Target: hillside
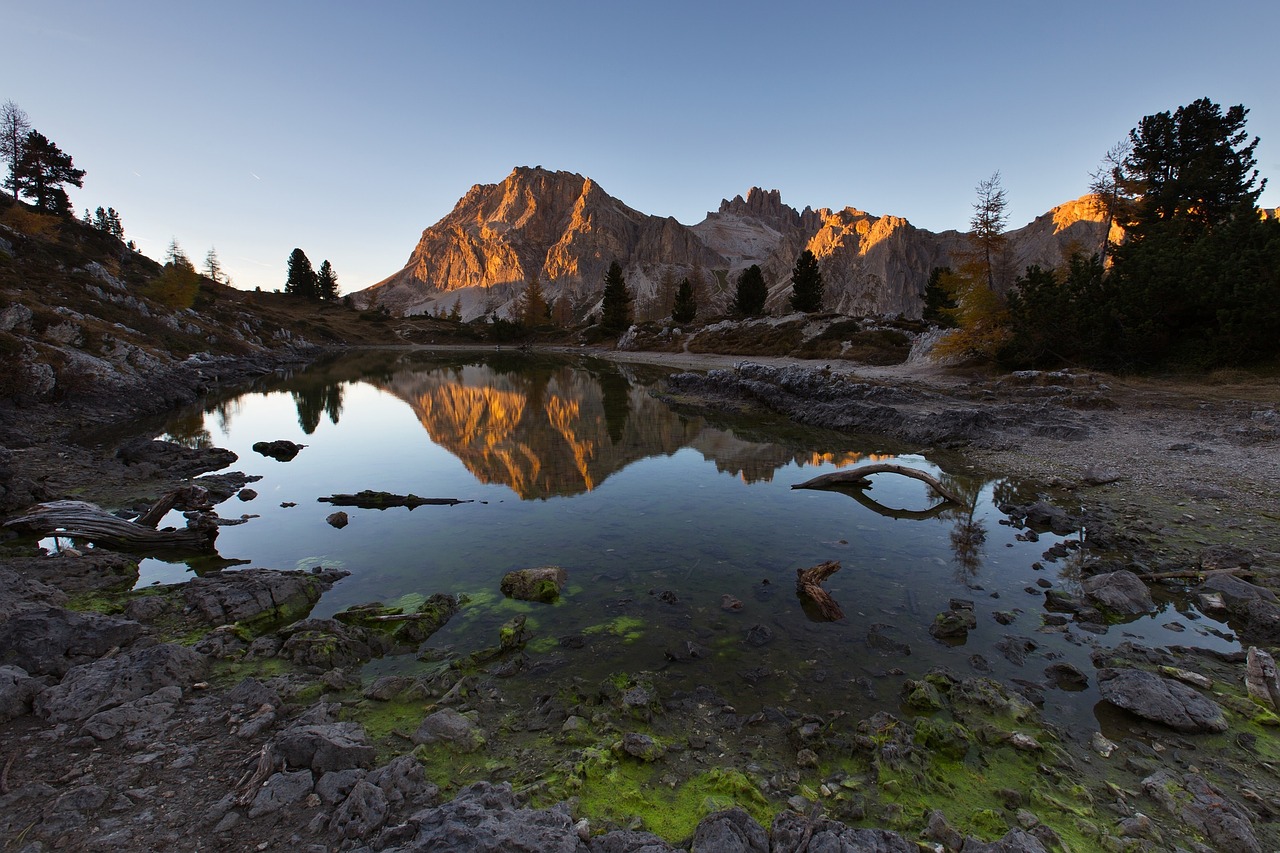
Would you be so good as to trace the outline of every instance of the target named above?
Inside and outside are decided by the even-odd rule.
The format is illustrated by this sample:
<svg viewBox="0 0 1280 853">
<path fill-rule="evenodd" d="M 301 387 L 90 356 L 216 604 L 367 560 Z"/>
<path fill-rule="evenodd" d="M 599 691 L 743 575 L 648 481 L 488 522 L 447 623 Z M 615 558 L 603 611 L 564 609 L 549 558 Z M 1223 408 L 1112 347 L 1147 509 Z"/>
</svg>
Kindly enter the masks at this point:
<svg viewBox="0 0 1280 853">
<path fill-rule="evenodd" d="M 357 295 L 361 303 L 384 306 L 396 314 L 442 313 L 457 307 L 467 320 L 492 312 L 507 313 L 526 282 L 536 273 L 552 297 L 566 297 L 580 316 L 597 308 L 605 269 L 613 259 L 621 262 L 641 315 L 663 285 L 703 270 L 705 286 L 700 299 L 704 316 L 714 316 L 728 308 L 737 274 L 752 264 L 760 265 L 770 286 L 770 308 L 784 312 L 795 258 L 806 248 L 814 252 L 823 271 L 829 308 L 846 314 L 920 316 L 922 292 L 932 268 L 951 264 L 966 237 L 956 230 L 936 233 L 915 227 L 903 217 L 874 215 L 852 207 L 799 211 L 783 203 L 779 191 L 755 188 L 722 203 L 701 222 L 690 227 L 671 219 L 642 214 L 605 192 L 596 182 L 577 174 L 519 166 L 499 184 L 475 185 L 445 218 L 425 230 L 404 268 Z M 1056 266 L 1075 248 L 1090 248 L 1101 243 L 1103 226 L 1091 200 L 1083 198 L 1059 206 L 1008 235 L 1014 267 Z"/>
</svg>

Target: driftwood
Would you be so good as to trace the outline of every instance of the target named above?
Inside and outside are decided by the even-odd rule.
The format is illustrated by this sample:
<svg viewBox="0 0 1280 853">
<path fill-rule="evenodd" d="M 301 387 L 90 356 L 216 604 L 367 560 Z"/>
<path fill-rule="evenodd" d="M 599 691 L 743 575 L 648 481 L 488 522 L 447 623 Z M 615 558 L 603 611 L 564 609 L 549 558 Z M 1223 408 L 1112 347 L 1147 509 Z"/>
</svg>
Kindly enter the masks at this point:
<svg viewBox="0 0 1280 853">
<path fill-rule="evenodd" d="M 135 524 L 155 529 L 166 514 L 175 507 L 188 510 L 208 510 L 213 507 L 208 490 L 202 486 L 193 485 L 172 490 L 161 497 L 154 506 L 134 520 Z"/>
<path fill-rule="evenodd" d="M 843 488 L 864 489 L 872 486 L 867 476 L 879 473 L 894 473 L 923 481 L 931 487 L 935 493 L 947 501 L 962 505 L 966 503 L 964 499 L 941 483 L 937 478 L 925 472 L 907 466 L 890 463 L 875 463 L 847 470 L 834 472 L 818 476 L 803 483 L 792 485 L 791 489 L 822 489 Z"/>
<path fill-rule="evenodd" d="M 797 569 L 797 593 L 803 605 L 808 604 L 816 611 L 818 621 L 835 621 L 844 618 L 843 611 L 838 604 L 821 585 L 824 581 L 841 568 L 839 561 L 829 561 L 807 569 Z M 805 607 L 807 613 L 811 608 Z"/>
<path fill-rule="evenodd" d="M 210 514 L 193 513 L 185 528 L 158 530 L 119 518 L 88 502 L 68 500 L 36 504 L 23 514 L 4 523 L 5 527 L 42 536 L 55 535 L 85 540 L 120 550 L 178 548 L 198 551 L 211 550 L 218 531 L 216 517 Z"/>
<path fill-rule="evenodd" d="M 383 509 L 402 506 L 411 509 L 423 505 L 455 505 L 474 501 L 449 498 L 424 498 L 411 494 L 403 495 L 371 490 L 364 490 L 355 494 L 337 494 L 327 497 L 320 497 L 317 501 L 329 503 L 335 506 L 347 506 L 370 509 Z"/>
</svg>

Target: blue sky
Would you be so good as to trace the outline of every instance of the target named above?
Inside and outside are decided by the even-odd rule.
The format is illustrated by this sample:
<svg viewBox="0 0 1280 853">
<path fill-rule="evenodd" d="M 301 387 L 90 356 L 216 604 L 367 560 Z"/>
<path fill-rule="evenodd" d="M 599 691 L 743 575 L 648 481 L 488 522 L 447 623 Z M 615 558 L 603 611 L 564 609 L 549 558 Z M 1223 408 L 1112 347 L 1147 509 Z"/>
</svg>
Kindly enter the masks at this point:
<svg viewBox="0 0 1280 853">
<path fill-rule="evenodd" d="M 292 248 L 334 263 L 344 293 L 372 284 L 402 267 L 422 230 L 444 216 L 473 183 L 498 183 L 518 164 L 580 172 L 632 207 L 694 224 L 726 198 L 757 185 L 780 190 L 785 203 L 895 214 L 929 230 L 967 229 L 976 183 L 1000 169 L 1014 228 L 1083 191 L 1098 160 L 1144 116 L 1204 98 L 1249 107 L 1261 174 L 1280 180 L 1280 98 L 1273 65 L 1280 4 L 1269 2 L 930 2 L 793 4 L 745 2 L 325 2 L 84 2 L 1 0 L 0 101 L 12 100 L 87 173 L 84 189 L 71 191 L 76 210 L 113 205 L 144 252 L 159 259 L 173 237 L 198 264 L 212 245 L 239 287 L 281 288 Z M 1279 185 L 1268 188 L 1261 203 L 1280 207 Z"/>
</svg>

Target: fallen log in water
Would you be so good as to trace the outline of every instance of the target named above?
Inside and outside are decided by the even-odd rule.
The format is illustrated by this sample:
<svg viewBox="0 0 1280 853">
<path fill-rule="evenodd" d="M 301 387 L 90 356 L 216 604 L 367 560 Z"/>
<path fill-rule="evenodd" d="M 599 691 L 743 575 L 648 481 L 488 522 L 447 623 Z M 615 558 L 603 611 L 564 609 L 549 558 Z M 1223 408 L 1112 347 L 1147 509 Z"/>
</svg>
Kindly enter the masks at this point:
<svg viewBox="0 0 1280 853">
<path fill-rule="evenodd" d="M 967 502 L 929 473 L 907 466 L 890 463 L 876 463 L 842 471 L 838 471 L 818 476 L 803 483 L 792 485 L 791 489 L 821 489 L 848 488 L 863 489 L 872 486 L 867 476 L 879 473 L 892 473 L 920 480 L 929 485 L 937 495 L 948 501 L 962 505 Z"/>
<path fill-rule="evenodd" d="M 213 550 L 213 544 L 218 532 L 215 515 L 193 512 L 184 528 L 159 530 L 117 517 L 88 502 L 71 500 L 60 500 L 35 505 L 19 516 L 5 522 L 5 527 L 42 536 L 55 535 L 85 540 L 119 550 L 176 548 L 198 551 Z"/>
<path fill-rule="evenodd" d="M 815 609 L 820 621 L 835 621 L 844 618 L 843 611 L 838 604 L 821 585 L 824 581 L 841 568 L 839 561 L 829 561 L 807 569 L 797 569 L 797 593 L 803 605 L 809 603 Z"/>
<path fill-rule="evenodd" d="M 327 497 L 319 497 L 318 502 L 326 502 L 336 506 L 348 506 L 360 508 L 383 509 L 402 506 L 411 509 L 423 505 L 454 505 L 473 502 L 472 500 L 463 500 L 451 498 L 423 498 L 412 494 L 400 495 L 382 491 L 364 490 L 355 494 L 337 494 Z"/>
</svg>

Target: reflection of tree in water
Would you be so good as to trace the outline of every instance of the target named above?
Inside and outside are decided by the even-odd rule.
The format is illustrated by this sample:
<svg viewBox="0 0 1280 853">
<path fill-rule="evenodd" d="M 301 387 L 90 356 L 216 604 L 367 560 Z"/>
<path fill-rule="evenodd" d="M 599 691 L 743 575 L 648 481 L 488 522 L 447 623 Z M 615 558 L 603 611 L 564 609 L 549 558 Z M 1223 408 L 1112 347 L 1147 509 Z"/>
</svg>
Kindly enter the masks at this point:
<svg viewBox="0 0 1280 853">
<path fill-rule="evenodd" d="M 317 385 L 290 392 L 297 407 L 299 424 L 303 432 L 309 435 L 315 432 L 323 415 L 327 414 L 332 424 L 337 425 L 341 415 L 343 399 L 343 389 L 341 384 Z"/>
<path fill-rule="evenodd" d="M 199 408 L 191 408 L 181 413 L 168 424 L 166 436 L 169 440 L 185 447 L 199 449 L 207 448 L 212 446 L 212 437 L 204 425 L 204 412 Z"/>
<path fill-rule="evenodd" d="M 941 470 L 938 477 L 951 491 L 963 500 L 963 504 L 950 506 L 944 516 L 956 519 L 949 536 L 954 561 L 961 581 L 977 574 L 981 567 L 987 531 L 984 523 L 975 516 L 984 481 L 973 477 L 959 477 Z"/>
<path fill-rule="evenodd" d="M 608 434 L 613 444 L 617 445 L 622 441 L 630 411 L 630 392 L 631 384 L 628 379 L 615 369 L 599 373 L 595 376 L 601 388 L 603 410 Z"/>
</svg>

